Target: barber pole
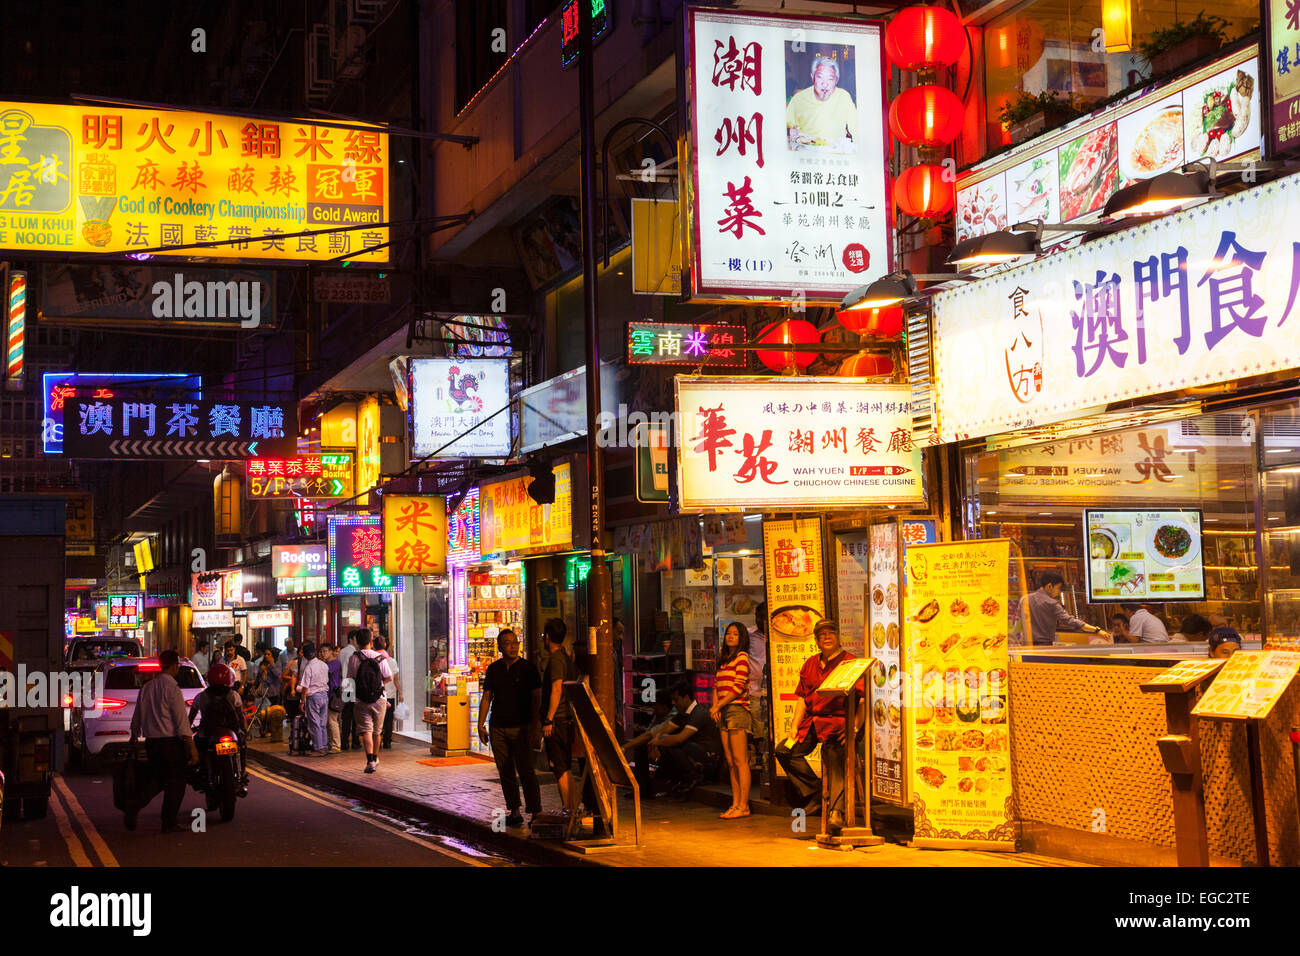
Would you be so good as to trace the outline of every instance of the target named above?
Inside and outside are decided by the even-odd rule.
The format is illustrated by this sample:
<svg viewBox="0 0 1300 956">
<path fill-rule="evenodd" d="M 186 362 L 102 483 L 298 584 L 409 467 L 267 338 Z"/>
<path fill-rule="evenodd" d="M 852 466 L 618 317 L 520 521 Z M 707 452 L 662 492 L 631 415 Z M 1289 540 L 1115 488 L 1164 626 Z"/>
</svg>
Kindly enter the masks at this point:
<svg viewBox="0 0 1300 956">
<path fill-rule="evenodd" d="M 8 294 L 7 373 L 6 387 L 10 390 L 21 390 L 23 386 L 24 364 L 24 349 L 27 288 L 27 273 L 20 271 L 9 272 Z"/>
</svg>

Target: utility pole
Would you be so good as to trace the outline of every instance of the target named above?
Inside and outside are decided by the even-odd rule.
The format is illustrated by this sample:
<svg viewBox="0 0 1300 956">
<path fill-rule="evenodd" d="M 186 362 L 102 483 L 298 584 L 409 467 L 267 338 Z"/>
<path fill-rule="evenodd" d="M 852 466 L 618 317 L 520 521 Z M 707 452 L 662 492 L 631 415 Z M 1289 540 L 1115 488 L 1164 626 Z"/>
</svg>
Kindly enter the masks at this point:
<svg viewBox="0 0 1300 956">
<path fill-rule="evenodd" d="M 603 452 L 597 438 L 601 396 L 599 330 L 597 316 L 597 274 L 595 248 L 596 199 L 595 182 L 595 132 L 593 26 L 591 0 L 579 0 L 579 45 L 578 68 L 581 159 L 581 209 L 584 307 L 587 353 L 586 385 L 587 389 L 587 455 L 591 544 L 591 565 L 587 580 L 589 649 L 593 650 L 590 679 L 596 701 L 612 725 L 614 718 L 614 657 L 612 645 L 612 587 L 603 546 L 604 502 L 605 498 Z"/>
</svg>

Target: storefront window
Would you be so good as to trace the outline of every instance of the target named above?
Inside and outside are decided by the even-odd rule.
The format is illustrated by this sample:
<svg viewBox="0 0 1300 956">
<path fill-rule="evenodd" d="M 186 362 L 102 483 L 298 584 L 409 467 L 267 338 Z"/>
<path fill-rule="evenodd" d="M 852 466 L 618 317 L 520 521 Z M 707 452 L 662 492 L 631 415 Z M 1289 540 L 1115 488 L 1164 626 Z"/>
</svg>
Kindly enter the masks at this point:
<svg viewBox="0 0 1300 956">
<path fill-rule="evenodd" d="M 1258 28 L 1259 4 L 1248 0 L 1227 0 L 1211 6 L 1155 0 L 1132 0 L 1131 14 L 1134 49 L 1121 53 L 1106 53 L 1094 32 L 1101 30 L 1101 0 L 1033 0 L 988 22 L 983 35 L 989 149 L 1011 143 L 997 117 L 1001 107 L 1014 101 L 1019 91 L 1032 95 L 1051 90 L 1076 99 L 1084 108 L 1153 78 L 1153 68 L 1142 59 L 1137 46 L 1157 31 L 1192 21 L 1202 12 L 1222 18 L 1225 42 L 1231 42 Z"/>
</svg>

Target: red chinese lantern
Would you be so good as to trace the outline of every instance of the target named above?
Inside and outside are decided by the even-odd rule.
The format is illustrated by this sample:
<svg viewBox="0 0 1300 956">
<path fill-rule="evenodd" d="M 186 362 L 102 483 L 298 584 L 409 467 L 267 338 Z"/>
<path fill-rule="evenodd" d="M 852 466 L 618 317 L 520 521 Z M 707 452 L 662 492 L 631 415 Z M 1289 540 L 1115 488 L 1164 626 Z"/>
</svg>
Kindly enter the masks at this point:
<svg viewBox="0 0 1300 956">
<path fill-rule="evenodd" d="M 891 102 L 888 115 L 889 128 L 894 140 L 915 147 L 937 147 L 949 144 L 961 133 L 964 117 L 964 112 L 960 98 L 948 88 L 934 85 L 922 85 L 905 90 Z"/>
<path fill-rule="evenodd" d="M 965 31 L 956 15 L 947 9 L 931 6 L 911 6 L 903 9 L 887 24 L 885 34 L 885 51 L 890 62 L 899 69 L 917 71 L 955 64 L 960 58 L 965 47 Z"/>
<path fill-rule="evenodd" d="M 889 355 L 880 353 L 864 351 L 848 357 L 842 364 L 837 374 L 843 377 L 867 377 L 893 374 L 894 366 L 893 360 Z"/>
<path fill-rule="evenodd" d="M 809 320 L 793 319 L 770 324 L 762 329 L 756 341 L 760 344 L 804 345 L 818 342 L 820 338 L 818 330 Z M 781 372 L 793 364 L 803 370 L 817 358 L 817 351 L 774 351 L 760 350 L 756 353 L 760 362 L 771 370 Z"/>
<path fill-rule="evenodd" d="M 906 213 L 920 219 L 935 219 L 952 209 L 955 201 L 954 183 L 949 179 L 945 179 L 945 170 L 943 166 L 932 164 L 923 164 L 903 170 L 894 182 L 893 194 L 896 205 Z"/>
<path fill-rule="evenodd" d="M 870 335 L 885 338 L 894 338 L 901 332 L 903 325 L 903 308 L 900 304 L 878 308 L 866 308 L 845 310 L 837 312 L 837 318 L 846 329 L 860 335 Z"/>
</svg>

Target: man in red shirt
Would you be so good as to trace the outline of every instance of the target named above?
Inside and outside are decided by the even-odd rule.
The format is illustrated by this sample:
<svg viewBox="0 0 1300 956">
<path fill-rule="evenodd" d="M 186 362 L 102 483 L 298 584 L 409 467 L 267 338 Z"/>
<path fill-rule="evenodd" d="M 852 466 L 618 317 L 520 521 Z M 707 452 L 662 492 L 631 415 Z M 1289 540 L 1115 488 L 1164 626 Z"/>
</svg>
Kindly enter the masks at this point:
<svg viewBox="0 0 1300 956">
<path fill-rule="evenodd" d="M 809 658 L 802 667 L 796 693 L 798 697 L 788 737 L 775 748 L 775 755 L 797 792 L 799 801 L 811 812 L 815 812 L 820 803 L 821 781 L 805 758 L 820 741 L 822 766 L 829 774 L 829 804 L 831 808 L 827 823 L 832 827 L 843 826 L 843 816 L 839 806 L 843 798 L 844 743 L 846 696 L 827 697 L 817 693 L 817 688 L 836 667 L 855 657 L 841 646 L 838 623 L 830 619 L 820 621 L 813 632 L 821 653 Z M 857 730 L 861 729 L 865 708 L 859 708 Z M 865 692 L 864 682 L 859 682 L 856 692 Z"/>
</svg>

